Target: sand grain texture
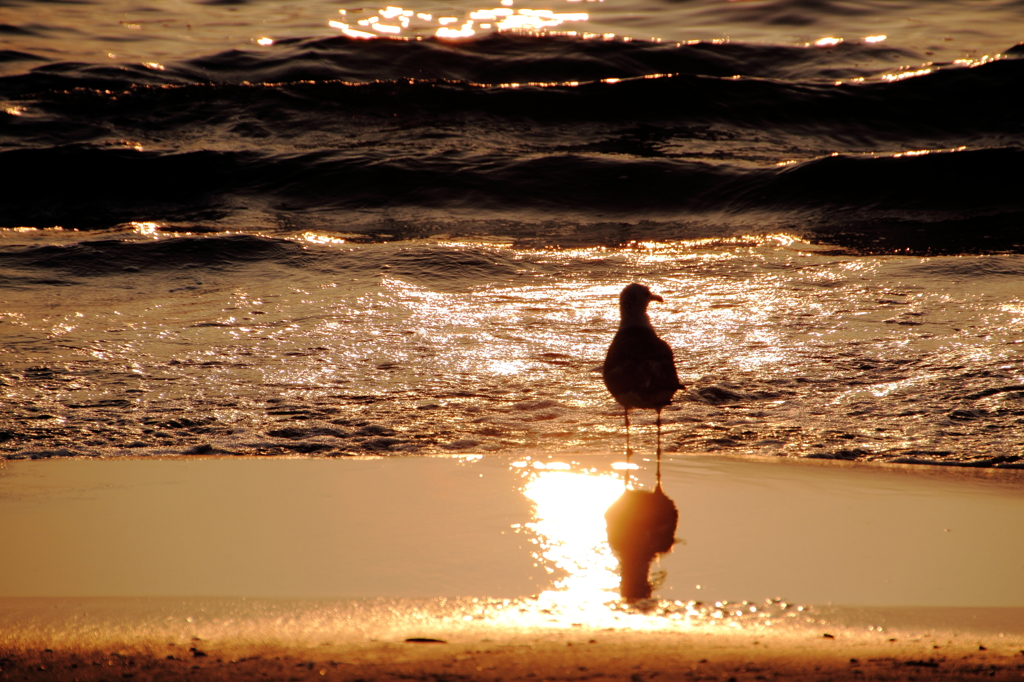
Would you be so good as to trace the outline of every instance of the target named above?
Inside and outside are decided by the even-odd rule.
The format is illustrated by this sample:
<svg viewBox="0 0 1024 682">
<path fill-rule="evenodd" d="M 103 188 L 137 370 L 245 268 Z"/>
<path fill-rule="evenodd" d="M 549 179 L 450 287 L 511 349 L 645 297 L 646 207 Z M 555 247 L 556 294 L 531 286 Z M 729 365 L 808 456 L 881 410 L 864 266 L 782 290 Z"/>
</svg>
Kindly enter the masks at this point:
<svg viewBox="0 0 1024 682">
<path fill-rule="evenodd" d="M 842 641 L 823 637 L 799 639 L 698 634 L 641 634 L 606 633 L 590 638 L 555 635 L 534 640 L 524 639 L 442 643 L 365 642 L 307 648 L 276 645 L 220 645 L 200 641 L 149 647 L 126 646 L 100 650 L 71 648 L 48 651 L 8 648 L 0 651 L 0 680 L 76 680 L 83 682 L 120 679 L 143 680 L 189 679 L 194 680 L 254 679 L 291 680 L 626 680 L 633 682 L 656 679 L 734 680 L 844 680 L 983 679 L 1020 680 L 1024 674 L 1024 653 L 1011 641 L 996 646 L 959 643 L 936 645 L 928 641 Z"/>
<path fill-rule="evenodd" d="M 829 608 L 807 612 L 808 618 L 770 625 L 697 620 L 688 625 L 649 622 L 649 629 L 499 625 L 494 619 L 447 618 L 428 604 L 396 603 L 388 610 L 361 611 L 354 607 L 336 622 L 312 615 L 328 613 L 328 601 L 305 611 L 291 602 L 165 600 L 0 600 L 0 680 L 44 680 L 90 682 L 121 680 L 358 680 L 525 680 L 737 680 L 1020 680 L 1024 675 L 1024 608 L 975 609 L 913 608 L 857 609 Z M 190 622 L 178 617 L 187 610 L 197 615 Z"/>
</svg>

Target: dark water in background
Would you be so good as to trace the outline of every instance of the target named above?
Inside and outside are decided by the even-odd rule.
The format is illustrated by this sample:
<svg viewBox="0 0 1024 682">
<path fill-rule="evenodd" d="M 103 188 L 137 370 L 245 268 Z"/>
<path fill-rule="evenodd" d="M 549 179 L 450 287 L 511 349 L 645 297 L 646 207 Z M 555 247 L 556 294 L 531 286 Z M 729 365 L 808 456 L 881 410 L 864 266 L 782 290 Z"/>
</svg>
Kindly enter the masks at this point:
<svg viewBox="0 0 1024 682">
<path fill-rule="evenodd" d="M 627 280 L 643 279 L 667 298 L 654 323 L 674 346 L 689 392 L 678 397 L 667 434 L 670 450 L 1017 466 L 1023 454 L 1024 380 L 1021 359 L 1024 193 L 1021 188 L 1024 2 L 636 1 L 418 5 L 392 9 L 313 2 L 0 2 L 0 391 L 0 450 L 8 456 L 205 452 L 341 454 L 527 450 L 604 450 L 620 447 L 617 412 L 594 373 L 616 324 L 615 294 Z M 449 29 L 476 32 L 461 40 L 435 37 L 443 16 Z M 497 21 L 529 30 L 499 32 Z"/>
<path fill-rule="evenodd" d="M 1024 35 L 1024 2 L 887 3 L 809 2 L 558 2 L 541 10 L 594 16 L 551 28 L 578 35 L 527 35 L 480 29 L 471 39 L 444 41 L 431 36 L 442 13 L 463 20 L 479 7 L 414 6 L 407 35 L 414 40 L 362 40 L 347 37 L 327 22 L 342 19 L 354 28 L 378 12 L 318 3 L 282 7 L 261 2 L 171 3 L 165 8 L 114 2 L 63 4 L 5 1 L 5 68 L 0 163 L 6 169 L 0 225 L 97 229 L 132 221 L 157 221 L 188 230 L 326 229 L 408 237 L 495 234 L 551 245 L 618 244 L 633 238 L 675 239 L 785 230 L 865 250 L 957 253 L 1021 248 L 1021 121 L 1017 100 L 1024 69 L 1016 44 Z M 281 35 L 292 36 L 263 47 L 252 41 Z M 822 38 L 844 39 L 840 44 L 817 46 Z M 378 20 L 402 28 L 397 18 Z"/>
</svg>

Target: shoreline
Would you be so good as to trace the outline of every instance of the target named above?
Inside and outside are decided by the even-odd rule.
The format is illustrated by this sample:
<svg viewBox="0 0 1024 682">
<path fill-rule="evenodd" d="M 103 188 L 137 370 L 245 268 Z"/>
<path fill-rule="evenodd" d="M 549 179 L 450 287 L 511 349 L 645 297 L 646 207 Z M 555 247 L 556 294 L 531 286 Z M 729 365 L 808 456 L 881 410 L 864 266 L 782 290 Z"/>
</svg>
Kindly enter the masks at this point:
<svg viewBox="0 0 1024 682">
<path fill-rule="evenodd" d="M 480 452 L 472 449 L 443 452 L 393 452 L 335 453 L 288 451 L 272 451 L 234 452 L 210 446 L 180 450 L 170 448 L 126 449 L 114 454 L 109 453 L 87 454 L 62 448 L 0 453 L 0 468 L 7 462 L 20 462 L 46 460 L 61 461 L 179 461 L 210 460 L 364 460 L 474 457 L 495 458 L 523 457 L 530 458 L 583 458 L 608 456 L 607 448 L 578 449 L 574 453 L 529 449 L 494 452 Z M 1007 475 L 1024 477 L 1016 472 L 1024 470 L 1024 462 L 998 456 L 972 459 L 938 459 L 922 457 L 870 458 L 852 458 L 815 455 L 775 455 L 722 451 L 689 451 L 685 452 L 665 452 L 665 459 L 711 458 L 762 463 L 802 463 L 807 465 L 876 468 L 880 470 L 918 472 L 947 470 L 953 476 L 971 476 L 973 471 L 983 476 L 992 472 L 1012 472 Z"/>
</svg>

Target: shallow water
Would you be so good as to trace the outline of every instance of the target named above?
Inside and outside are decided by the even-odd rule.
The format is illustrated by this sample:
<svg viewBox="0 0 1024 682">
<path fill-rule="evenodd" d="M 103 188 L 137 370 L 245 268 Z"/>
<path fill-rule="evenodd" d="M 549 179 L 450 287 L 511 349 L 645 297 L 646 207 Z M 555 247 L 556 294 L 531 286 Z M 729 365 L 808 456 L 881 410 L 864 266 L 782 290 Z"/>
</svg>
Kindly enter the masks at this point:
<svg viewBox="0 0 1024 682">
<path fill-rule="evenodd" d="M 1024 316 L 1019 284 L 1024 268 L 1020 255 L 916 258 L 839 256 L 787 238 L 563 250 L 517 248 L 507 243 L 421 242 L 337 245 L 310 235 L 289 241 L 242 236 L 150 238 L 120 234 L 58 247 L 33 247 L 0 255 L 11 283 L 3 320 L 4 441 L 0 451 L 13 458 L 83 455 L 220 453 L 337 455 L 378 453 L 623 451 L 622 414 L 601 383 L 599 368 L 618 319 L 615 301 L 620 284 L 640 273 L 667 301 L 651 307 L 655 326 L 672 346 L 685 389 L 665 413 L 665 450 L 1007 466 L 1019 466 L 1024 411 L 1020 329 Z M 653 412 L 640 411 L 634 429 L 641 452 L 653 452 Z M 42 267 L 52 273 L 47 285 L 34 280 Z"/>
</svg>

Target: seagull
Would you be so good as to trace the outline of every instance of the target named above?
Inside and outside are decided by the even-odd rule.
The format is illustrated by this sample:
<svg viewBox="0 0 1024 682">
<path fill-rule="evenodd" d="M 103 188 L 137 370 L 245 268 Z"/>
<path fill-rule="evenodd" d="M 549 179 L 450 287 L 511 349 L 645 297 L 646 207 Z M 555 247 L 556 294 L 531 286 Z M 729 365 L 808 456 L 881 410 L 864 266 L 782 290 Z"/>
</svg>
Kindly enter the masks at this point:
<svg viewBox="0 0 1024 682">
<path fill-rule="evenodd" d="M 652 293 L 648 287 L 632 282 L 622 290 L 619 297 L 621 322 L 610 346 L 602 370 L 605 385 L 614 398 L 625 409 L 626 448 L 627 460 L 631 454 L 629 439 L 629 413 L 631 409 L 654 409 L 657 413 L 657 453 L 660 470 L 661 410 L 670 403 L 675 392 L 685 387 L 679 382 L 671 347 L 655 333 L 647 314 L 647 307 L 650 301 L 664 302 L 662 297 Z"/>
</svg>

